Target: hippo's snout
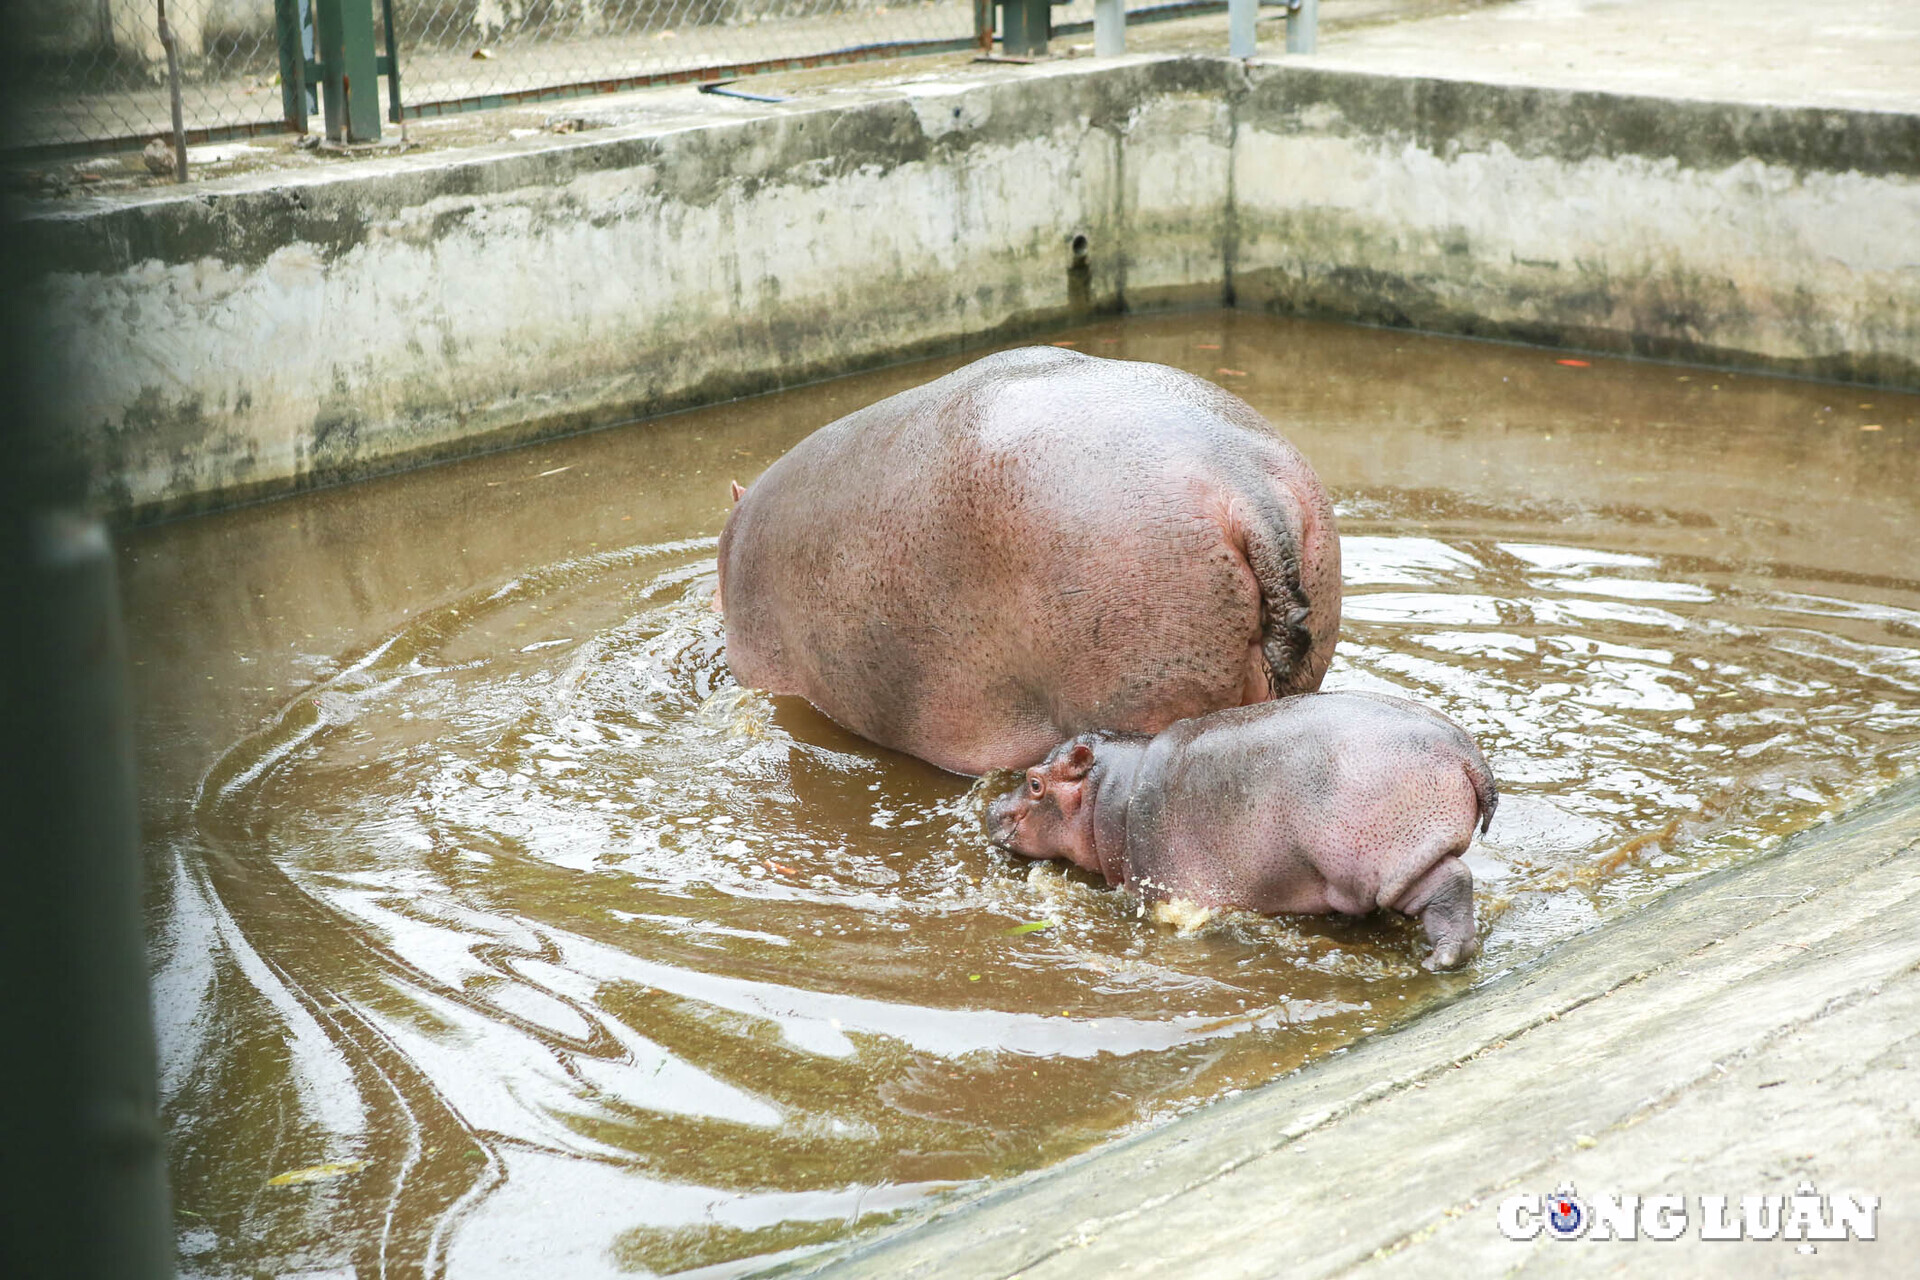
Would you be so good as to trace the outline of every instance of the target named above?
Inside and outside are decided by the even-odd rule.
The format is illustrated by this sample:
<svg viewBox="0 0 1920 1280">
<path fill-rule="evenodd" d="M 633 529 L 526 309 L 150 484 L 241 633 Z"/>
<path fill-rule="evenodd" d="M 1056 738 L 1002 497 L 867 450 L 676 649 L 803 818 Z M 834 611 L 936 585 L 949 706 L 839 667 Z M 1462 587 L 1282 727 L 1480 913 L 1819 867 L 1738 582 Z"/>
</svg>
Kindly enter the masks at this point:
<svg viewBox="0 0 1920 1280">
<path fill-rule="evenodd" d="M 993 845 L 1014 851 L 1014 838 L 1019 819 L 1020 796 L 1016 793 L 998 798 L 989 803 L 986 813 L 986 826 L 989 839 Z"/>
</svg>

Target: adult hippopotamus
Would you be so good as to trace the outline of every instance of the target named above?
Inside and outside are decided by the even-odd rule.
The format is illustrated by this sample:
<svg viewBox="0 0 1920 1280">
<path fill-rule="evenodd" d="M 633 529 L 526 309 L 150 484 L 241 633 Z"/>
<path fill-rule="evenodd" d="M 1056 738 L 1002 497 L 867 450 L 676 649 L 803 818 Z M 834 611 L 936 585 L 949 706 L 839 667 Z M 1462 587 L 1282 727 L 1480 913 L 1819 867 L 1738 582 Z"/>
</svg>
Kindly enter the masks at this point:
<svg viewBox="0 0 1920 1280">
<path fill-rule="evenodd" d="M 988 805 L 987 826 L 993 843 L 1027 857 L 1064 859 L 1157 901 L 1182 900 L 1206 907 L 1237 906 L 1268 914 L 1337 912 L 1360 916 L 1382 906 L 1419 918 L 1433 947 L 1426 968 L 1456 968 L 1477 950 L 1471 872 L 1461 860 L 1477 828 L 1484 833 L 1497 806 L 1497 787 L 1484 757 L 1468 734 L 1445 715 L 1404 699 L 1356 693 L 1320 693 L 1232 709 L 1177 723 L 1154 738 L 1085 734 L 1063 744 L 1027 773 L 1021 789 Z"/>
<path fill-rule="evenodd" d="M 729 666 L 742 685 L 801 696 L 861 736 L 962 774 L 1028 766 L 1062 740 L 1093 729 L 1152 734 L 1181 718 L 1317 688 L 1331 658 L 1339 619 L 1340 559 L 1332 504 L 1306 460 L 1250 405 L 1203 379 L 1161 365 L 1096 358 L 1051 346 L 1003 351 L 839 419 L 810 435 L 737 496 L 718 548 Z"/>
</svg>

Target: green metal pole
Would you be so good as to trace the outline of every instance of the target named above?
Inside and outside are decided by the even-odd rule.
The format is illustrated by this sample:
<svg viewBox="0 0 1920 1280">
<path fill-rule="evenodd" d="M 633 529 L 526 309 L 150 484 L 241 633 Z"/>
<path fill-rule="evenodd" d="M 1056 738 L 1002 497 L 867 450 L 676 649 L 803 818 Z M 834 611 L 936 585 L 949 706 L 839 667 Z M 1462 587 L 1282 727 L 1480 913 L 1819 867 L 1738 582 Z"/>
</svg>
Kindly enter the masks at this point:
<svg viewBox="0 0 1920 1280">
<path fill-rule="evenodd" d="M 1292 0 L 1288 7 L 1286 48 L 1291 53 L 1314 54 L 1317 47 L 1317 0 Z"/>
<path fill-rule="evenodd" d="M 386 54 L 384 59 L 390 104 L 387 120 L 396 124 L 403 124 L 403 114 L 400 67 L 397 46 L 397 36 L 393 8 L 393 0 L 382 0 L 382 21 Z M 404 140 L 405 134 L 404 127 L 401 134 Z"/>
<path fill-rule="evenodd" d="M 1228 0 L 1228 20 L 1229 54 L 1233 58 L 1246 59 L 1254 57 L 1257 51 L 1256 40 L 1256 29 L 1258 0 Z"/>
<path fill-rule="evenodd" d="M 1003 54 L 1017 57 L 1038 57 L 1047 54 L 1050 35 L 1050 0 L 1003 0 L 1001 6 Z"/>
<path fill-rule="evenodd" d="M 304 70 L 306 61 L 305 52 L 301 38 L 299 0 L 275 0 L 276 36 L 278 47 L 283 109 L 283 117 L 296 132 L 304 133 L 308 130 L 307 107 Z"/>
<path fill-rule="evenodd" d="M 316 52 L 321 71 L 327 138 L 333 142 L 374 142 L 381 136 L 378 74 L 370 0 L 315 0 Z"/>
</svg>

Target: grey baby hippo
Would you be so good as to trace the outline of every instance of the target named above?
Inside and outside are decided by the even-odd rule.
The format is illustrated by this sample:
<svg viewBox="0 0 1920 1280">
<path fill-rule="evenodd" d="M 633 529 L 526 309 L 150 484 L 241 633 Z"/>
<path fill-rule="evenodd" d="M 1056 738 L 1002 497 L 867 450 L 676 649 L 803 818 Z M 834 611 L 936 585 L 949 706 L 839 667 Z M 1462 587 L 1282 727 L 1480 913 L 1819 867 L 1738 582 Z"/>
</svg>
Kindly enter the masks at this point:
<svg viewBox="0 0 1920 1280">
<path fill-rule="evenodd" d="M 1424 965 L 1431 970 L 1458 967 L 1477 951 L 1471 872 L 1461 860 L 1477 828 L 1484 834 L 1497 806 L 1497 788 L 1488 764 L 1470 736 L 1447 716 L 1405 699 L 1361 693 L 1322 693 L 1290 697 L 1178 721 L 1154 737 L 1084 734 L 1062 744 L 1027 772 L 1023 788 L 990 804 L 986 822 L 993 843 L 1029 858 L 1064 858 L 1114 884 L 1133 886 L 1150 900 L 1182 899 L 1206 907 L 1238 906 L 1267 914 L 1336 912 L 1358 916 L 1383 906 L 1419 918 L 1434 949 Z"/>
</svg>

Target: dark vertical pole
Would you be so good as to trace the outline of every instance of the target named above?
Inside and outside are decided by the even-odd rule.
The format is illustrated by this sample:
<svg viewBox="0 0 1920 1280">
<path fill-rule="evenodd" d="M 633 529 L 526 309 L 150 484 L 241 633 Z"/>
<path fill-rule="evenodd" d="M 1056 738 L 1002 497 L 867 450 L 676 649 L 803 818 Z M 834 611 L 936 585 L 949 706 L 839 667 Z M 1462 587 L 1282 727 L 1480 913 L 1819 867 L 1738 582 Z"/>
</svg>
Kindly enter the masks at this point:
<svg viewBox="0 0 1920 1280">
<path fill-rule="evenodd" d="M 315 61 L 321 64 L 320 93 L 326 140 L 333 142 L 346 141 L 345 99 L 341 73 L 344 50 L 340 19 L 340 0 L 314 0 Z"/>
<path fill-rule="evenodd" d="M 315 0 L 316 55 L 323 69 L 322 88 L 326 134 L 330 141 L 366 142 L 378 140 L 381 134 L 377 64 L 372 32 L 371 0 Z"/>
<path fill-rule="evenodd" d="M 1047 54 L 1050 35 L 1050 0 L 1004 0 L 1001 6 L 1002 36 L 1002 53 L 1022 57 L 1038 57 Z"/>
<path fill-rule="evenodd" d="M 31 311 L 37 252 L 24 228 L 9 225 L 0 240 L 0 378 L 10 394 L 0 400 L 0 860 L 6 897 L 0 932 L 0 1275 L 140 1280 L 173 1275 L 173 1247 L 156 1095 L 155 1050 L 147 981 L 130 721 L 112 551 L 103 527 L 80 512 L 84 482 L 66 441 L 56 441 L 36 412 L 38 380 L 46 376 L 46 325 Z"/>
<path fill-rule="evenodd" d="M 305 70 L 306 54 L 302 37 L 300 5 L 299 0 L 275 0 L 276 35 L 278 46 L 284 119 L 293 130 L 304 135 L 308 130 L 308 118 Z"/>
<path fill-rule="evenodd" d="M 33 681 L 7 719 L 10 734 L 35 744 L 34 757 L 17 763 L 15 777 L 31 786 L 28 809 L 9 824 L 7 878 L 12 905 L 7 929 L 30 936 L 34 951 L 8 965 L 9 984 L 32 983 L 29 1042 L 36 1042 L 46 1076 L 31 1096 L 56 1105 L 34 1123 L 40 1142 L 9 1146 L 14 1158 L 35 1165 L 71 1199 L 44 1216 L 21 1216 L 19 1234 L 59 1240 L 45 1274 L 108 1277 L 171 1274 L 171 1243 L 156 1097 L 156 1058 L 148 998 L 130 720 L 112 548 L 102 523 L 67 506 L 25 512 L 24 585 L 29 603 L 14 615 L 33 626 L 9 674 Z M 9 1017 L 7 1034 L 18 1037 L 22 1025 Z"/>
<path fill-rule="evenodd" d="M 356 142 L 377 141 L 381 136 L 380 83 L 373 29 L 372 0 L 336 0 L 344 43 L 341 82 L 345 98 L 350 139 Z"/>
<path fill-rule="evenodd" d="M 392 123 L 401 124 L 403 120 L 400 71 L 397 48 L 397 38 L 393 10 L 393 0 L 381 0 L 390 106 L 388 118 Z"/>
</svg>

